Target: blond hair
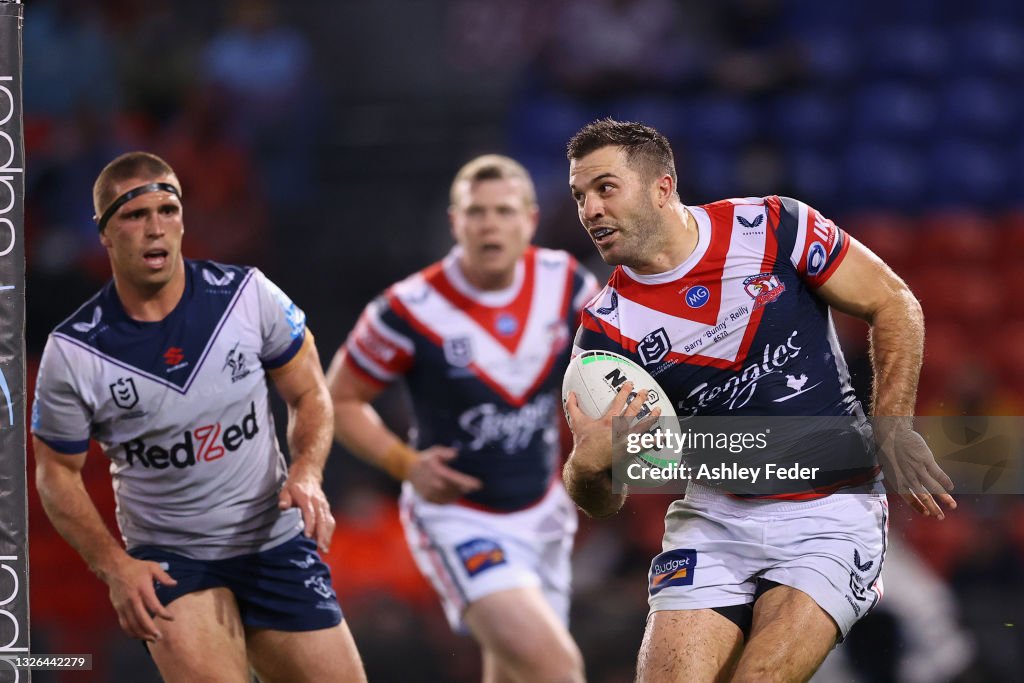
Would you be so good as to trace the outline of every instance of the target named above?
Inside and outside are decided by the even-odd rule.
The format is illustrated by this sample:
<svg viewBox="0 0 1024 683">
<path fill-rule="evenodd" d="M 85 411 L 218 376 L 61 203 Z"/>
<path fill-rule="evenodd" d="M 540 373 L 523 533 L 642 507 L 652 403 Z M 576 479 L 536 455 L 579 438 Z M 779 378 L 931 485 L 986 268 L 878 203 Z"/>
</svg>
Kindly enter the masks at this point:
<svg viewBox="0 0 1024 683">
<path fill-rule="evenodd" d="M 520 163 L 509 157 L 496 154 L 486 154 L 475 158 L 468 162 L 457 172 L 450 189 L 450 202 L 453 206 L 457 203 L 459 186 L 465 182 L 471 183 L 488 180 L 517 179 L 522 180 L 524 187 L 524 199 L 526 204 L 531 207 L 536 205 L 536 194 L 533 182 L 528 172 Z"/>
</svg>

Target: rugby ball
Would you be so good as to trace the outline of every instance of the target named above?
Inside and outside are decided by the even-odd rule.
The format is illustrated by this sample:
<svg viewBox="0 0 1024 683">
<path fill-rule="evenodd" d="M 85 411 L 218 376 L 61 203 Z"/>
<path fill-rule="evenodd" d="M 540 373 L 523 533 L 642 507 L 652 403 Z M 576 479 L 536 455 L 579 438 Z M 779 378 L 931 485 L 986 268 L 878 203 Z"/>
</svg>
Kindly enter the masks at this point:
<svg viewBox="0 0 1024 683">
<path fill-rule="evenodd" d="M 661 408 L 660 424 L 665 424 L 666 417 L 674 423 L 677 416 L 670 399 L 654 378 L 637 363 L 621 355 L 605 351 L 585 351 L 572 359 L 564 375 L 562 387 L 563 410 L 570 392 L 576 393 L 579 408 L 584 414 L 597 419 L 607 411 L 622 385 L 629 380 L 635 386 L 629 398 L 630 402 L 641 390 L 648 389 L 648 396 L 635 421 L 641 420 L 656 408 Z M 680 461 L 679 454 L 648 451 L 630 457 L 644 466 L 667 468 Z"/>
</svg>

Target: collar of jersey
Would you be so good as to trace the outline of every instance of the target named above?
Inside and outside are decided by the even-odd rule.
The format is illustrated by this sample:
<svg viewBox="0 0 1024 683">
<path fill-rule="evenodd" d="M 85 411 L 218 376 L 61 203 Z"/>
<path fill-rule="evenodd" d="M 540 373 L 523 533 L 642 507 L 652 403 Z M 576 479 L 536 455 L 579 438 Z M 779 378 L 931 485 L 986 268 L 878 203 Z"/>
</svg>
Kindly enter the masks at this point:
<svg viewBox="0 0 1024 683">
<path fill-rule="evenodd" d="M 163 319 L 155 321 L 142 321 L 132 318 L 125 309 L 117 293 L 113 280 L 110 281 L 104 308 L 110 313 L 111 319 L 127 322 L 141 328 L 157 326 L 174 317 L 182 310 L 191 297 L 193 289 L 192 277 L 194 272 L 189 263 L 186 259 L 185 268 L 185 284 L 182 295 L 176 305 Z"/>
<path fill-rule="evenodd" d="M 673 282 L 685 276 L 699 263 L 706 253 L 709 247 L 711 239 L 711 221 L 705 210 L 699 207 L 687 207 L 686 208 L 694 217 L 698 230 L 698 242 L 691 254 L 680 264 L 667 271 L 655 274 L 640 274 L 624 265 L 620 267 L 628 277 L 642 284 L 661 284 Z"/>
<path fill-rule="evenodd" d="M 462 253 L 462 246 L 456 245 L 442 261 L 442 266 L 446 277 L 453 287 L 463 295 L 485 306 L 496 308 L 506 307 L 513 303 L 521 290 L 525 277 L 525 266 L 522 256 L 516 263 L 513 283 L 509 287 L 499 290 L 482 290 L 475 287 L 467 280 L 458 263 Z"/>
</svg>

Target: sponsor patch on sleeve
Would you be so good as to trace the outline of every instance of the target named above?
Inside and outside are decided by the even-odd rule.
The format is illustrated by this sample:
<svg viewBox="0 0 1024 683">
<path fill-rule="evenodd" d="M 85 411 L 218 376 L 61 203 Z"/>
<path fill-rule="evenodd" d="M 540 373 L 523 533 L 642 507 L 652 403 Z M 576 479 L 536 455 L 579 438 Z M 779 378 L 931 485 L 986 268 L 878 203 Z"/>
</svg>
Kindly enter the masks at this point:
<svg viewBox="0 0 1024 683">
<path fill-rule="evenodd" d="M 693 549 L 677 549 L 660 554 L 654 559 L 649 576 L 649 592 L 652 596 L 667 587 L 676 586 L 692 585 L 697 561 L 697 551 Z"/>
<path fill-rule="evenodd" d="M 472 577 L 490 568 L 506 563 L 505 553 L 502 547 L 496 542 L 490 539 L 476 538 L 467 541 L 456 546 L 456 551 L 469 577 Z"/>
</svg>

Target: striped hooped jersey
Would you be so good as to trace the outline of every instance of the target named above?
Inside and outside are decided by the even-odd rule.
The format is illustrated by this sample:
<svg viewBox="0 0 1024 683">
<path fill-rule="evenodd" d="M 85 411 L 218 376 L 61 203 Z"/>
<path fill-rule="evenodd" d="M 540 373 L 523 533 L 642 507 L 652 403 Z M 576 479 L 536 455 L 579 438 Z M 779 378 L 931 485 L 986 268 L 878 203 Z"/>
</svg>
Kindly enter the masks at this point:
<svg viewBox="0 0 1024 683">
<path fill-rule="evenodd" d="M 128 549 L 142 545 L 161 546 L 195 559 L 219 559 L 266 550 L 293 537 L 303 525 L 298 509 L 278 511 L 277 494 L 286 477 L 286 465 L 276 437 L 264 371 L 284 366 L 301 352 L 307 334 L 304 312 L 257 269 L 187 259 L 185 290 L 175 309 L 161 322 L 139 322 L 128 317 L 111 282 L 53 331 L 47 342 L 39 369 L 32 419 L 32 433 L 60 454 L 85 453 L 91 439 L 96 439 L 109 459 L 117 507 L 117 520 Z"/>
<path fill-rule="evenodd" d="M 460 453 L 450 466 L 483 480 L 482 489 L 464 498 L 464 503 L 499 511 L 523 509 L 543 497 L 558 467 L 558 420 L 562 419 L 558 391 L 582 305 L 596 293 L 596 279 L 565 252 L 530 247 L 518 263 L 514 283 L 507 290 L 483 292 L 472 287 L 460 271 L 458 248 L 436 263 L 398 283 L 368 305 L 346 343 L 346 361 L 363 379 L 382 387 L 403 377 L 410 391 L 415 422 L 412 444 L 420 450 L 437 444 L 455 448 Z"/>
<path fill-rule="evenodd" d="M 792 198 L 771 196 L 763 198 L 730 199 L 688 208 L 698 224 L 698 244 L 684 263 L 662 274 L 641 275 L 624 266 L 616 268 L 602 292 L 586 306 L 574 351 L 597 349 L 622 353 L 643 365 L 671 397 L 679 416 L 864 416 L 854 392 L 827 305 L 814 291 L 829 279 L 847 254 L 850 236 L 816 210 Z"/>
</svg>

